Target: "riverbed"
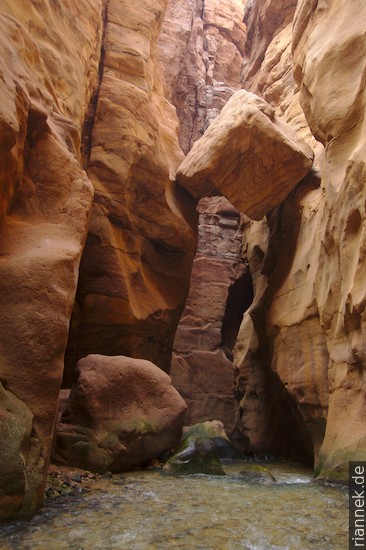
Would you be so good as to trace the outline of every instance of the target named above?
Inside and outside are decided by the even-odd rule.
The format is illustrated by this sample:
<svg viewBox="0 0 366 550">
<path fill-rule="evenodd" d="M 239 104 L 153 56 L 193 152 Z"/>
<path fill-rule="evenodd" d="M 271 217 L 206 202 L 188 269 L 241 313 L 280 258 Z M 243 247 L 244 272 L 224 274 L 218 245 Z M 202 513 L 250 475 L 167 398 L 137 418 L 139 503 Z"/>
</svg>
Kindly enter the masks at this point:
<svg viewBox="0 0 366 550">
<path fill-rule="evenodd" d="M 211 476 L 201 475 L 172 477 L 157 471 L 135 471 L 97 481 L 93 486 L 70 495 L 46 499 L 44 508 L 30 520 L 0 525 L 0 550 L 67 549 L 85 550 L 104 549 L 147 550 L 236 550 L 344 550 L 348 545 L 348 493 L 346 487 L 311 483 L 311 472 L 291 464 L 277 464 L 267 465 L 278 481 L 272 486 L 248 484 L 237 476 L 244 463 L 234 462 L 223 465 L 228 476 Z"/>
</svg>

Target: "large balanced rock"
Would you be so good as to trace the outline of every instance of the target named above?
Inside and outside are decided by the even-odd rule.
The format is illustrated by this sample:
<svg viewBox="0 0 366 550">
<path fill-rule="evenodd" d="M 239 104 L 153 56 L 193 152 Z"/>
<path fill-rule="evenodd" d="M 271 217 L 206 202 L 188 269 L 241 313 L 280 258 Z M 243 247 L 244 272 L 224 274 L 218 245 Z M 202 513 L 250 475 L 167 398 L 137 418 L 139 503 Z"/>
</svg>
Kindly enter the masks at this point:
<svg viewBox="0 0 366 550">
<path fill-rule="evenodd" d="M 311 148 L 300 138 L 292 128 L 275 116 L 274 109 L 265 101 L 254 94 L 241 89 L 233 95 L 200 140 L 195 143 L 192 149 L 180 166 L 176 176 L 179 184 L 195 197 L 210 196 L 221 192 L 241 211 L 253 219 L 259 220 L 269 211 L 282 202 L 293 188 L 305 177 L 311 167 L 314 155 Z"/>
<path fill-rule="evenodd" d="M 157 457 L 177 444 L 181 437 L 186 406 L 184 401 L 171 384 L 171 378 L 151 362 L 120 356 L 110 357 L 98 355 L 91 355 L 78 362 L 77 368 L 78 378 L 71 391 L 69 402 L 62 419 L 63 423 L 58 426 L 55 454 L 56 461 L 72 466 L 79 467 L 101 473 L 107 471 L 120 471 L 144 464 L 151 459 Z"/>
</svg>

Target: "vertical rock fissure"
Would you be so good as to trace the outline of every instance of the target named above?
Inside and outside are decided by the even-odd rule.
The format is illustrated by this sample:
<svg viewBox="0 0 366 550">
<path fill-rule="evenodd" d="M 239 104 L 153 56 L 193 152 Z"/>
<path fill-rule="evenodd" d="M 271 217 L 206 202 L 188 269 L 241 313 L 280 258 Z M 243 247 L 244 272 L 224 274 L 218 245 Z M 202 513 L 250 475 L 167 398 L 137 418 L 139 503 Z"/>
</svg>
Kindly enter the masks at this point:
<svg viewBox="0 0 366 550">
<path fill-rule="evenodd" d="M 205 9 L 205 0 L 202 0 L 201 18 L 203 22 L 204 21 Z"/>
<path fill-rule="evenodd" d="M 90 100 L 81 135 L 81 146 L 82 166 L 85 171 L 88 168 L 91 151 L 92 141 L 92 135 L 99 97 L 100 90 L 102 82 L 104 70 L 105 54 L 105 39 L 108 21 L 108 14 L 109 0 L 104 0 L 102 11 L 102 31 L 101 42 L 100 57 L 96 83 L 92 94 Z"/>
<path fill-rule="evenodd" d="M 233 351 L 236 340 L 244 313 L 249 308 L 252 303 L 254 293 L 251 275 L 249 269 L 244 275 L 238 279 L 229 287 L 228 294 L 224 316 L 221 329 L 221 337 L 222 339 L 221 346 L 225 354 L 229 360 L 233 361 Z"/>
<path fill-rule="evenodd" d="M 234 434 L 235 445 L 245 452 L 260 456 L 270 454 L 282 459 L 290 459 L 295 460 L 309 467 L 313 467 L 314 458 L 310 434 L 299 412 L 297 404 L 281 380 L 277 373 L 272 370 L 273 355 L 270 337 L 267 332 L 267 315 L 270 302 L 268 293 L 265 293 L 261 300 L 251 309 L 250 314 L 258 340 L 258 345 L 256 350 L 248 354 L 245 360 L 245 367 L 241 366 L 239 375 L 236 380 L 235 395 L 238 405 L 238 421 Z"/>
</svg>

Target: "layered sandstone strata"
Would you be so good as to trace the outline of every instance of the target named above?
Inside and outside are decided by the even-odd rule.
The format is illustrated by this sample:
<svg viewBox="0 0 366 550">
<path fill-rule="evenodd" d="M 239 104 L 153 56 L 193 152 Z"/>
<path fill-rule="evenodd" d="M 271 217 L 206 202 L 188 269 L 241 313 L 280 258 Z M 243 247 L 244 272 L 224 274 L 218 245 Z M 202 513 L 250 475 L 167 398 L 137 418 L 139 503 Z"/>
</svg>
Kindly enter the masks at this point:
<svg viewBox="0 0 366 550">
<path fill-rule="evenodd" d="M 176 107 L 180 125 L 179 140 L 184 153 L 188 153 L 195 141 L 201 137 L 204 131 L 219 113 L 234 91 L 241 88 L 240 78 L 246 29 L 243 19 L 245 0 L 173 0 L 169 0 L 159 42 L 159 57 L 166 85 L 166 96 Z"/>
<path fill-rule="evenodd" d="M 1 349 L 0 372 L 1 387 L 0 406 L 0 516 L 25 515 L 35 510 L 42 502 L 44 478 L 49 458 L 59 390 L 62 378 L 64 354 L 76 288 L 79 263 L 86 234 L 87 219 L 92 199 L 92 185 L 80 165 L 81 126 L 97 74 L 101 35 L 101 1 L 64 2 L 56 11 L 49 2 L 5 1 L 1 3 L 0 28 L 0 86 L 1 94 L 0 117 L 0 243 L 0 345 Z"/>
<path fill-rule="evenodd" d="M 232 360 L 232 350 L 243 313 L 251 299 L 251 285 L 247 275 L 247 265 L 243 262 L 241 254 L 242 242 L 242 231 L 239 212 L 223 197 L 216 197 L 212 199 L 204 198 L 199 203 L 198 247 L 192 270 L 189 293 L 184 311 L 180 320 L 175 338 L 171 372 L 174 385 L 184 398 L 187 404 L 186 423 L 190 425 L 214 418 L 222 421 L 228 434 L 233 433 L 235 415 L 233 390 L 234 376 Z"/>
<path fill-rule="evenodd" d="M 186 421 L 192 423 L 214 418 L 221 419 L 229 431 L 233 430 L 234 415 L 233 402 L 233 368 L 230 346 L 220 332 L 231 323 L 227 299 L 241 286 L 236 278 L 241 276 L 243 267 L 240 257 L 240 224 L 235 209 L 224 199 L 212 198 L 200 202 L 199 250 L 193 268 L 187 305 L 180 322 L 175 340 L 171 374 L 175 385 L 182 393 L 188 405 Z M 215 0 L 169 0 L 159 40 L 159 58 L 164 78 L 167 97 L 175 105 L 180 124 L 179 139 L 183 151 L 188 153 L 194 143 L 217 116 L 233 93 L 241 87 L 240 77 L 245 36 L 245 26 L 243 19 L 245 0 L 226 0 L 222 2 Z M 231 313 L 235 317 L 235 306 Z M 225 218 L 227 222 L 223 228 Z"/>
</svg>

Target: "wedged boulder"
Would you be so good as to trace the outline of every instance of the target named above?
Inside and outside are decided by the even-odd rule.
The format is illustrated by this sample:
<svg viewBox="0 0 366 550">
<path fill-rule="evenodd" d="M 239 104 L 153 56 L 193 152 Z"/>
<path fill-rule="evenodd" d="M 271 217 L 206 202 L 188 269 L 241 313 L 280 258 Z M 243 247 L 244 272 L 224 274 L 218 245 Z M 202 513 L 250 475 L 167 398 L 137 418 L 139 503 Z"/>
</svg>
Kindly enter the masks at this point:
<svg viewBox="0 0 366 550">
<path fill-rule="evenodd" d="M 186 428 L 183 438 L 174 455 L 168 460 L 164 466 L 164 472 L 175 474 L 195 474 L 200 473 L 210 475 L 226 475 L 220 461 L 220 453 L 225 445 L 230 446 L 230 442 L 224 430 L 222 422 L 218 421 L 207 421 Z"/>
<path fill-rule="evenodd" d="M 226 196 L 231 203 L 252 219 L 259 220 L 269 211 L 282 202 L 293 188 L 302 180 L 311 168 L 314 156 L 312 149 L 296 133 L 293 128 L 279 119 L 275 114 L 274 109 L 264 100 L 252 93 L 240 89 L 233 95 L 199 141 L 195 143 L 192 149 L 178 169 L 176 177 L 178 183 L 194 197 L 212 196 L 221 193 Z"/>
<path fill-rule="evenodd" d="M 55 462 L 86 469 L 100 473 L 107 471 L 118 472 L 142 465 L 177 445 L 181 437 L 186 405 L 184 401 L 171 384 L 171 378 L 151 362 L 122 356 L 109 357 L 98 355 L 91 355 L 78 362 L 77 369 L 78 378 L 71 390 L 69 401 L 58 426 L 54 456 Z"/>
</svg>

